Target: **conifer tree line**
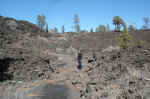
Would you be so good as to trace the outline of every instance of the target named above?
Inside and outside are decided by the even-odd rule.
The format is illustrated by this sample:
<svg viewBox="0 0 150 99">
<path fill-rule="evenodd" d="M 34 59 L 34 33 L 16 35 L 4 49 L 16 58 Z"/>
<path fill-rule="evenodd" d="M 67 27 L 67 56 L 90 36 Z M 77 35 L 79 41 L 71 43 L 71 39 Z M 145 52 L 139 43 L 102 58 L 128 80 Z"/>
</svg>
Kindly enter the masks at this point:
<svg viewBox="0 0 150 99">
<path fill-rule="evenodd" d="M 95 31 L 92 27 L 89 31 L 90 32 L 92 33 L 93 32 L 107 32 L 112 31 L 119 32 L 123 31 L 124 27 L 126 27 L 127 31 L 135 31 L 138 29 L 132 24 L 130 24 L 127 28 L 127 26 L 124 20 L 119 16 L 114 16 L 112 20 L 112 24 L 114 25 L 114 30 L 112 30 L 110 29 L 110 25 L 108 24 L 105 25 L 101 24 L 97 27 L 96 27 Z M 44 14 L 41 14 L 37 15 L 37 25 L 40 29 L 40 30 L 45 32 L 49 32 L 49 31 L 57 33 L 59 32 L 57 27 L 52 28 L 54 29 L 49 30 L 48 23 L 46 21 L 46 16 Z M 88 31 L 89 30 L 82 30 L 80 26 L 80 19 L 78 15 L 79 14 L 75 14 L 73 18 L 73 22 L 74 24 L 73 28 L 74 28 L 73 32 L 79 33 L 88 32 Z M 149 17 L 145 17 L 141 20 L 143 20 L 143 27 L 142 25 L 141 29 L 144 30 L 150 29 L 150 19 Z M 61 29 L 61 33 L 65 33 L 66 32 L 65 30 L 65 26 L 63 25 Z"/>
</svg>

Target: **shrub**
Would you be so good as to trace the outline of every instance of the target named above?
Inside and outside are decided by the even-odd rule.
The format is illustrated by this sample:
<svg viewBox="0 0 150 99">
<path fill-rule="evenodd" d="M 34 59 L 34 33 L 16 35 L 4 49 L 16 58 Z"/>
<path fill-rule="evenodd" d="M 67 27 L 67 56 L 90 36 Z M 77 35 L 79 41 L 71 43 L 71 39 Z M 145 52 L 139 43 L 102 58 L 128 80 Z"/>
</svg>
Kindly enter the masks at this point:
<svg viewBox="0 0 150 99">
<path fill-rule="evenodd" d="M 124 27 L 123 32 L 120 36 L 119 34 L 118 40 L 120 48 L 126 49 L 127 48 L 132 46 L 132 37 L 130 33 L 128 32 L 126 27 Z"/>
<path fill-rule="evenodd" d="M 140 48 L 145 47 L 146 47 L 147 43 L 146 41 L 141 40 L 139 41 L 138 41 L 135 43 L 136 47 Z"/>
<path fill-rule="evenodd" d="M 131 24 L 130 26 L 129 24 L 128 31 L 136 31 L 136 26 L 135 28 L 133 24 Z"/>
</svg>

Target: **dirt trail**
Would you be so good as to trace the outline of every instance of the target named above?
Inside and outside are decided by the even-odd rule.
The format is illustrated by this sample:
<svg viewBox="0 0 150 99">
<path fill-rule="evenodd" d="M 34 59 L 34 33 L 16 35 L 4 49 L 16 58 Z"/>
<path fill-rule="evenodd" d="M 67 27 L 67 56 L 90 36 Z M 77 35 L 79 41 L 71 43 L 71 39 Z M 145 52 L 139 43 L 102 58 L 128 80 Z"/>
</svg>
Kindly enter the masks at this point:
<svg viewBox="0 0 150 99">
<path fill-rule="evenodd" d="M 84 59 L 82 62 L 83 68 L 82 70 L 78 70 L 77 67 L 77 63 L 75 57 L 71 55 L 57 54 L 55 54 L 55 55 L 59 57 L 59 59 L 66 63 L 66 66 L 65 66 L 61 68 L 58 69 L 59 73 L 55 74 L 56 73 L 52 74 L 52 76 L 53 80 L 60 81 L 58 80 L 63 80 L 64 82 L 64 80 L 71 84 L 75 85 L 76 88 L 80 90 L 81 87 L 87 88 L 85 86 L 88 81 L 90 81 L 90 80 L 86 72 L 85 72 L 87 68 L 86 67 L 86 63 Z M 54 56 L 54 52 L 53 54 Z"/>
</svg>

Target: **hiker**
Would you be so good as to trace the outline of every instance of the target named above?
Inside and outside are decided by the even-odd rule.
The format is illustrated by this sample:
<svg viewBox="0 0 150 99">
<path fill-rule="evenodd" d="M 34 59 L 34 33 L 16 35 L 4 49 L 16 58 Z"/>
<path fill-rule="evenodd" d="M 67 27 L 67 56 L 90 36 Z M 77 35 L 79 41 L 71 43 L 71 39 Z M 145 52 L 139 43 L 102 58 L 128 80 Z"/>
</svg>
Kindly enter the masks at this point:
<svg viewBox="0 0 150 99">
<path fill-rule="evenodd" d="M 78 50 L 77 54 L 77 58 L 78 64 L 77 68 L 81 70 L 82 68 L 82 54 L 80 50 Z"/>
</svg>

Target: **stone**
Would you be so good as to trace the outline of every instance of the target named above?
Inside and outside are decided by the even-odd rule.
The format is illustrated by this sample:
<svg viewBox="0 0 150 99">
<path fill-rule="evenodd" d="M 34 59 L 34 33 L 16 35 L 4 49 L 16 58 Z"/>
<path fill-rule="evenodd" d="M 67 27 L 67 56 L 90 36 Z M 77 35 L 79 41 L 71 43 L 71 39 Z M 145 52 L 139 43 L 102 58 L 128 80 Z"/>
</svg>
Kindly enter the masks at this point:
<svg viewBox="0 0 150 99">
<path fill-rule="evenodd" d="M 143 98 L 146 99 L 150 99 L 150 87 L 146 88 L 145 88 L 142 93 L 143 93 Z"/>
<path fill-rule="evenodd" d="M 88 94 L 92 92 L 92 89 L 90 85 L 87 85 L 86 91 Z"/>
<path fill-rule="evenodd" d="M 116 46 L 110 46 L 102 50 L 102 52 L 106 52 L 119 51 L 120 49 L 120 47 Z"/>
</svg>

